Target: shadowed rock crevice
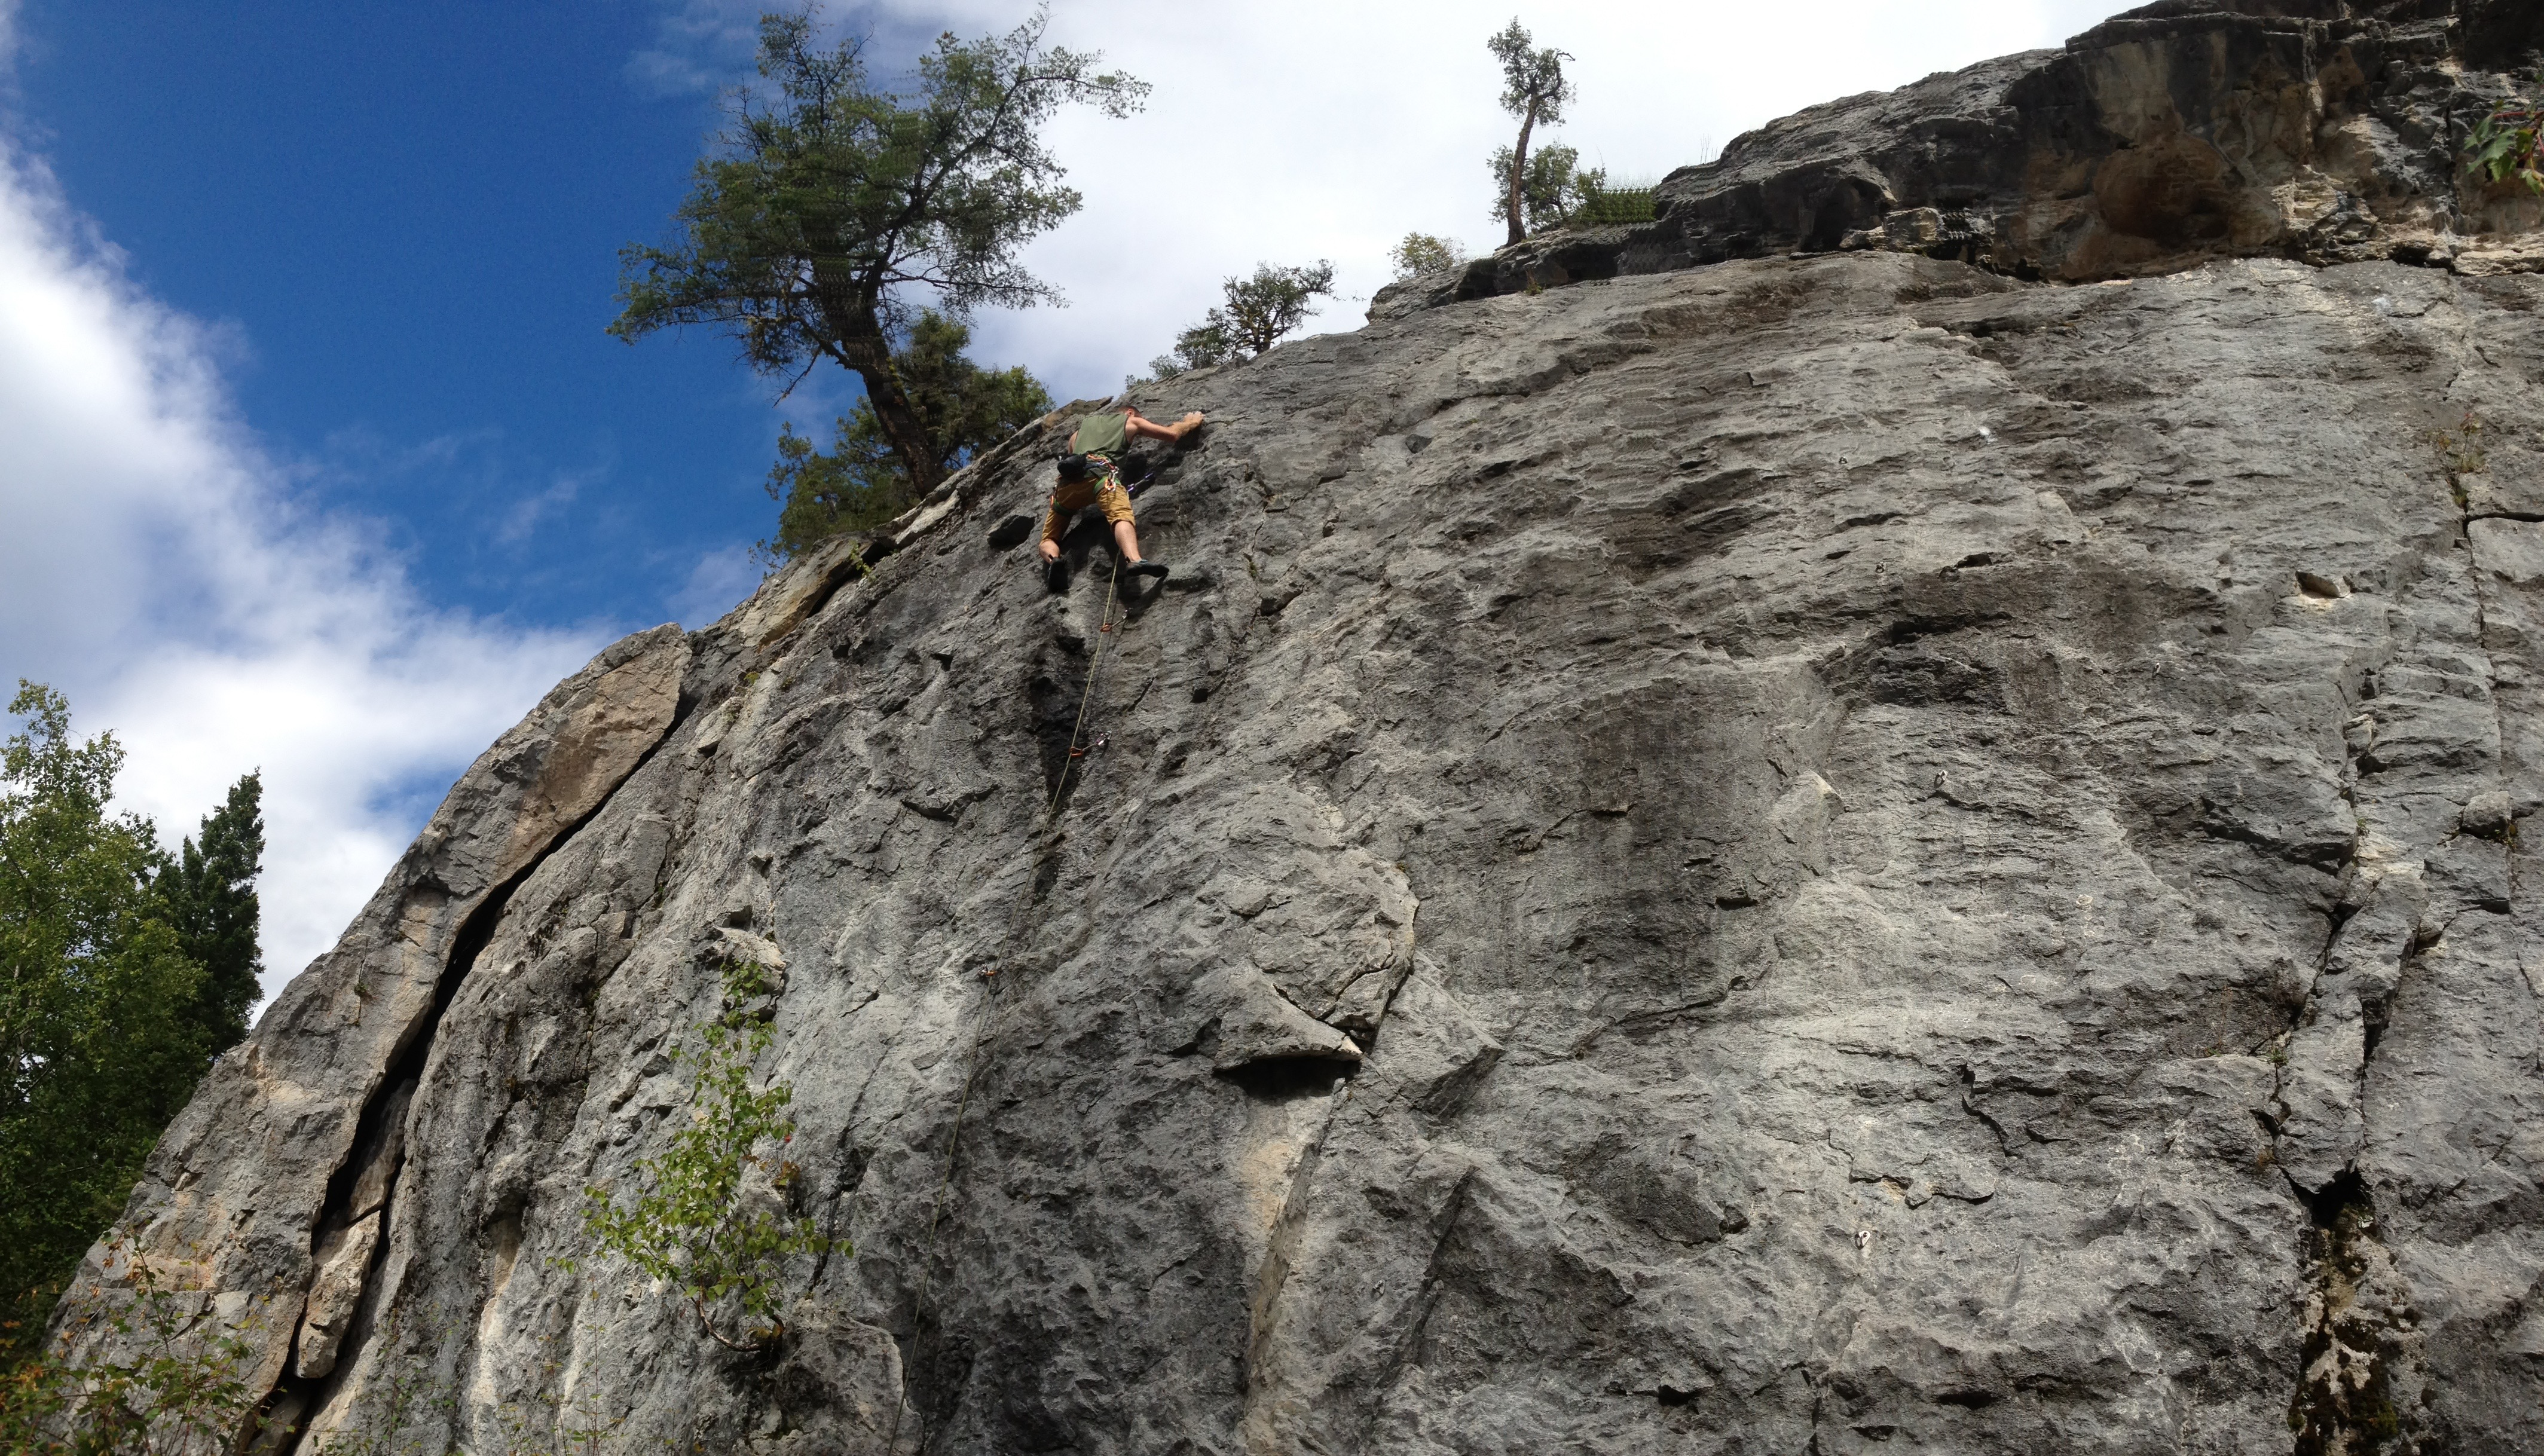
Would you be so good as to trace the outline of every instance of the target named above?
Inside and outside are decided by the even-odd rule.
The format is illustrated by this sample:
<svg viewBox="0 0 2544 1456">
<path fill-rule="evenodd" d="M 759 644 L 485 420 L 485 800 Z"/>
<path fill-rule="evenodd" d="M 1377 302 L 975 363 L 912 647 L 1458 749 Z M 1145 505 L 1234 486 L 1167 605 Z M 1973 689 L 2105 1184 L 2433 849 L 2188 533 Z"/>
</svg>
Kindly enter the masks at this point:
<svg viewBox="0 0 2544 1456">
<path fill-rule="evenodd" d="M 351 1286 L 336 1297 L 342 1308 L 334 1332 L 323 1332 L 305 1318 L 282 1377 L 257 1408 L 245 1441 L 250 1451 L 287 1456 L 300 1448 L 304 1434 L 324 1416 L 340 1382 L 329 1380 L 339 1367 L 357 1365 L 380 1309 L 375 1275 L 391 1257 L 391 1220 L 406 1136 L 404 1122 L 443 1019 L 489 943 L 519 886 L 607 806 L 605 789 L 573 823 L 555 831 L 511 876 L 485 893 L 451 938 L 448 960 L 437 981 L 431 1005 L 395 1055 L 379 1091 L 361 1112 L 351 1158 L 331 1176 L 320 1216 L 315 1257 L 320 1292 L 336 1282 Z M 617 777 L 633 776 L 680 724 L 676 706 L 673 717 Z M 322 1251 L 363 1228 L 358 1259 L 330 1262 Z M 313 1361 L 312 1337 L 324 1342 Z"/>
<path fill-rule="evenodd" d="M 2377 1238 L 2374 1204 L 2357 1175 L 2346 1173 L 2307 1201 L 2312 1222 L 2306 1256 L 2312 1277 L 2305 1311 L 2307 1330 L 2297 1390 L 2287 1417 L 2297 1456 L 2373 1456 L 2377 1453 L 2421 1449 L 2407 1437 L 2406 1405 L 2414 1405 L 2426 1376 L 2415 1367 L 2419 1344 L 2393 1258 Z"/>
</svg>

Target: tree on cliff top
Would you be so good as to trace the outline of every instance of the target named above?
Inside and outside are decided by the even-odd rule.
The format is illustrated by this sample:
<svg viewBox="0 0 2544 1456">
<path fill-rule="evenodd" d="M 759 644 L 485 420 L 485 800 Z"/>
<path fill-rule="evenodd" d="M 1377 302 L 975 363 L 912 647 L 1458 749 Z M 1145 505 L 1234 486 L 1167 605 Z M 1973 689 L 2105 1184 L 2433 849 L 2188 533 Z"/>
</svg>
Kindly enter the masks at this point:
<svg viewBox="0 0 2544 1456">
<path fill-rule="evenodd" d="M 1487 46 L 1502 65 L 1505 85 L 1499 101 L 1504 109 L 1522 121 L 1516 145 L 1505 154 L 1497 153 L 1493 162 L 1505 180 L 1503 213 L 1508 229 L 1507 244 L 1519 244 L 1528 235 L 1530 183 L 1537 181 L 1544 192 L 1544 180 L 1532 172 L 1529 151 L 1532 133 L 1538 124 L 1557 125 L 1563 119 L 1563 109 L 1577 94 L 1563 75 L 1562 64 L 1572 56 L 1552 47 L 1535 48 L 1531 35 L 1515 17 L 1506 29 L 1488 40 Z M 1562 171 L 1569 177 L 1571 158 L 1566 158 Z"/>
<path fill-rule="evenodd" d="M 1020 247 L 1077 210 L 1081 201 L 1038 131 L 1062 106 L 1084 103 L 1118 119 L 1138 109 L 1149 87 L 1125 74 L 1098 71 L 1100 55 L 1045 45 L 1046 9 L 1006 36 L 963 43 L 947 33 L 918 63 L 914 94 L 895 95 L 870 81 L 856 40 L 826 50 L 815 44 L 812 13 L 762 15 L 757 71 L 775 90 L 736 95 L 720 154 L 701 161 L 669 247 L 631 245 L 621 251 L 620 314 L 608 332 L 629 341 L 671 325 L 716 324 L 737 337 L 745 362 L 763 373 L 800 375 L 826 357 L 860 377 L 879 432 L 921 496 L 939 482 L 945 469 L 894 364 L 894 343 L 909 332 L 914 293 L 958 319 L 979 305 L 1025 307 L 1059 295 L 1015 261 Z"/>
<path fill-rule="evenodd" d="M 782 504 L 777 533 L 757 545 L 755 555 L 772 568 L 839 532 L 884 524 L 914 503 L 913 489 L 869 400 L 859 400 L 848 414 L 837 419 L 833 449 L 824 453 L 808 439 L 782 426 L 778 460 L 766 484 L 771 496 Z M 962 357 L 971 340 L 968 326 L 930 311 L 922 311 L 894 357 L 894 370 L 925 432 L 932 459 L 946 472 L 1049 411 L 1054 404 L 1045 386 L 1021 366 L 991 371 Z"/>
<path fill-rule="evenodd" d="M 1317 298 L 1333 295 L 1334 267 L 1328 260 L 1305 267 L 1279 267 L 1261 263 L 1249 279 L 1227 278 L 1224 282 L 1225 304 L 1209 309 L 1203 322 L 1179 334 L 1172 354 L 1152 361 L 1152 369 L 1160 379 L 1192 369 L 1257 357 L 1306 321 Z"/>
<path fill-rule="evenodd" d="M 1468 260 L 1463 247 L 1453 239 L 1410 231 L 1390 253 L 1390 261 L 1397 281 L 1408 281 L 1425 275 L 1444 273 L 1463 266 Z"/>
<path fill-rule="evenodd" d="M 0 752 L 0 1367 L 34 1341 L 57 1285 L 122 1208 L 149 1149 L 192 1092 L 210 1057 L 237 1039 L 254 995 L 256 907 L 252 885 L 262 848 L 256 775 L 243 778 L 180 860 L 162 854 L 148 820 L 107 812 L 123 754 L 111 735 L 73 742 L 65 699 L 41 686 L 23 684 L 9 711 L 30 721 Z"/>
<path fill-rule="evenodd" d="M 1541 233 L 1574 220 L 1583 208 L 1599 198 L 1606 186 L 1605 169 L 1581 170 L 1577 150 L 1569 146 L 1551 143 L 1531 153 L 1524 167 L 1519 168 L 1521 212 L 1526 232 Z M 1488 169 L 1499 189 L 1512 177 L 1514 149 L 1507 145 L 1497 148 L 1488 161 Z M 1506 195 L 1495 199 L 1495 216 L 1504 216 L 1509 202 Z"/>
</svg>

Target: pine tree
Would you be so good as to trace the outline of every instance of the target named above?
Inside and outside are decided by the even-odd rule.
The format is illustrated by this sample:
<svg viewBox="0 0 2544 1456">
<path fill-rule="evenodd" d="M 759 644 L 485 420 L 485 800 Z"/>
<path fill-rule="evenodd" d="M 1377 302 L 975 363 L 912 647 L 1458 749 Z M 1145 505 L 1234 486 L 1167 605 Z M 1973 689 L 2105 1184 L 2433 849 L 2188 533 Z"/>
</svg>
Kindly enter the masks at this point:
<svg viewBox="0 0 2544 1456">
<path fill-rule="evenodd" d="M 160 871 L 154 885 L 163 918 L 177 933 L 185 953 L 204 969 L 204 982 L 193 1017 L 211 1048 L 224 1049 L 242 1039 L 249 1029 L 248 1011 L 259 998 L 263 966 L 259 947 L 260 912 L 255 887 L 265 843 L 261 812 L 261 774 L 251 772 L 233 784 L 222 807 L 202 819 L 199 840 L 186 839 L 178 856 Z"/>
<path fill-rule="evenodd" d="M 1047 10 L 1006 36 L 965 43 L 947 35 L 918 63 L 914 91 L 905 96 L 875 84 L 856 42 L 818 47 L 811 14 L 766 14 L 760 20 L 759 72 L 767 85 L 739 102 L 720 154 L 701 161 L 671 245 L 622 249 L 621 313 L 608 332 L 629 341 L 663 328 L 708 323 L 731 332 L 755 370 L 797 377 L 826 358 L 859 376 L 879 436 L 917 495 L 934 489 L 945 469 L 930 447 L 927 429 L 893 364 L 917 297 L 958 318 L 978 306 L 1023 307 L 1059 296 L 1017 261 L 1022 246 L 1077 210 L 1082 201 L 1038 133 L 1061 107 L 1083 103 L 1117 119 L 1138 109 L 1149 87 L 1129 76 L 1096 69 L 1101 56 L 1044 45 Z"/>
</svg>

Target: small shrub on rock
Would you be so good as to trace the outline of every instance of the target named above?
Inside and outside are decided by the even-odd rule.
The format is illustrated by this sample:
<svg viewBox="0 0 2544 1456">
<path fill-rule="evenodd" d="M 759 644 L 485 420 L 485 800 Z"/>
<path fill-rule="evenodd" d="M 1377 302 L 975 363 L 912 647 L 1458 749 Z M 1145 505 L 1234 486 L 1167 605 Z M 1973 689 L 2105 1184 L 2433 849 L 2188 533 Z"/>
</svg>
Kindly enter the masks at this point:
<svg viewBox="0 0 2544 1456">
<path fill-rule="evenodd" d="M 782 1339 L 780 1281 L 784 1258 L 847 1248 L 816 1230 L 813 1219 L 788 1213 L 784 1193 L 801 1172 L 785 1155 L 794 1131 L 790 1086 L 777 1082 L 753 1092 L 751 1067 L 772 1038 L 761 1009 L 774 991 L 762 966 L 735 961 L 724 969 L 722 1010 L 700 1029 L 701 1046 L 674 1053 L 697 1068 L 689 1102 L 689 1125 L 675 1133 L 665 1154 L 638 1162 L 636 1177 L 645 1189 L 622 1208 L 607 1185 L 587 1187 L 586 1230 L 604 1252 L 624 1258 L 642 1272 L 682 1291 L 703 1333 L 727 1348 L 755 1353 Z"/>
<path fill-rule="evenodd" d="M 208 1292 L 179 1271 L 117 1241 L 108 1244 L 105 1262 L 127 1296 L 63 1311 L 56 1346 L 24 1360 L 0 1378 L 0 1450 L 31 1456 L 221 1456 L 260 1395 L 250 1391 L 243 1376 L 253 1351 L 219 1317 Z M 100 1325 L 115 1332 L 117 1347 L 141 1351 L 129 1360 L 75 1363 L 66 1356 L 83 1332 Z"/>
</svg>

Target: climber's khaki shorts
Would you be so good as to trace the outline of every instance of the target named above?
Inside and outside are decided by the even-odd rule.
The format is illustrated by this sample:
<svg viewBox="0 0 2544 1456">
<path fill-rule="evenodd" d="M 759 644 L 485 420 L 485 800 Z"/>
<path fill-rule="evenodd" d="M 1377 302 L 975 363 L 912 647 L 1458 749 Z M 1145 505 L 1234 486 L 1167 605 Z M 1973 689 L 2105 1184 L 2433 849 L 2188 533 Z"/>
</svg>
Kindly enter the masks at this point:
<svg viewBox="0 0 2544 1456">
<path fill-rule="evenodd" d="M 1072 515 L 1092 506 L 1100 508 L 1107 522 L 1115 524 L 1134 522 L 1135 514 L 1130 496 L 1109 464 L 1097 478 L 1062 485 L 1052 494 L 1042 538 L 1055 542 L 1060 539 Z"/>
</svg>

